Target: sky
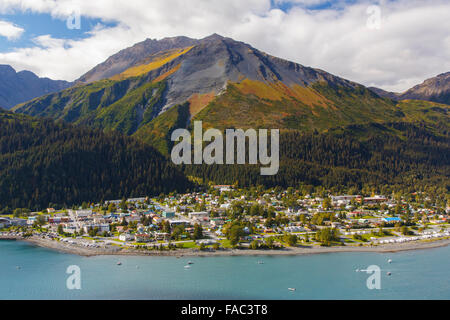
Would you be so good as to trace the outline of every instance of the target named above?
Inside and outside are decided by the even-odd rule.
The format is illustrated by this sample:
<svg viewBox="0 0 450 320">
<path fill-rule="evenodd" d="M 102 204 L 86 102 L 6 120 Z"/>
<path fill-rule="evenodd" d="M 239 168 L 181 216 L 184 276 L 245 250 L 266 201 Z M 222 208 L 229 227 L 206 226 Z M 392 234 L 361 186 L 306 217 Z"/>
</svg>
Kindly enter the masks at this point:
<svg viewBox="0 0 450 320">
<path fill-rule="evenodd" d="M 0 64 L 11 64 L 17 71 L 29 70 L 40 76 L 73 81 L 115 53 L 147 38 L 157 39 L 181 35 L 197 38 L 202 38 L 215 33 L 248 43 L 258 49 L 273 55 L 323 70 L 367 86 L 375 86 L 391 91 L 402 92 L 426 79 L 450 70 L 450 0 L 218 0 L 0 0 Z"/>
</svg>

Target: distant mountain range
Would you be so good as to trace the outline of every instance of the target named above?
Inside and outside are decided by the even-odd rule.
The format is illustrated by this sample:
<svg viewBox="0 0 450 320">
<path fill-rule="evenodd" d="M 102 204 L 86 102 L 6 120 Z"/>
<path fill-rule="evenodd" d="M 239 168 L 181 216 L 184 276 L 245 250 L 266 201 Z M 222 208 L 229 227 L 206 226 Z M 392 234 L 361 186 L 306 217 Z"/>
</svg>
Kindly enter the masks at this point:
<svg viewBox="0 0 450 320">
<path fill-rule="evenodd" d="M 10 65 L 0 65 L 0 108 L 9 109 L 16 105 L 44 95 L 62 90 L 68 88 L 71 84 L 66 81 L 57 81 L 46 78 L 40 78 L 30 71 L 26 71 L 16 72 Z"/>
<path fill-rule="evenodd" d="M 426 80 L 421 84 L 417 85 L 403 93 L 388 92 L 378 88 L 371 87 L 370 89 L 375 92 L 380 96 L 389 98 L 397 101 L 410 99 L 430 101 L 450 105 L 450 72 L 447 72 Z"/>
</svg>

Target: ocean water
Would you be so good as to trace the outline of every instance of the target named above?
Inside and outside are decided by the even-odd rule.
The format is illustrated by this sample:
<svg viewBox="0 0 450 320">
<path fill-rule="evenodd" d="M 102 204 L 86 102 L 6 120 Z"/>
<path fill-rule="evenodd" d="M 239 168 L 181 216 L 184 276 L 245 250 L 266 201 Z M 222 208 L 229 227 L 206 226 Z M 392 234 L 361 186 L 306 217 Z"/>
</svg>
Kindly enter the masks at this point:
<svg viewBox="0 0 450 320">
<path fill-rule="evenodd" d="M 0 241 L 0 299 L 200 299 L 339 299 L 450 299 L 450 247 L 394 253 L 340 253 L 294 256 L 226 257 L 145 257 L 111 256 L 85 257 L 62 253 L 19 241 Z M 365 269 L 371 265 L 378 265 L 381 269 L 381 290 L 368 290 L 366 282 L 370 275 L 365 272 L 356 272 L 356 269 Z M 70 275 L 65 272 L 70 265 L 80 266 L 81 274 L 81 290 L 68 290 L 66 284 L 67 279 Z M 184 268 L 188 261 L 194 262 L 189 270 Z M 292 292 L 287 288 L 297 288 Z M 123 265 L 116 265 L 119 260 Z M 261 260 L 265 264 L 257 264 Z"/>
</svg>

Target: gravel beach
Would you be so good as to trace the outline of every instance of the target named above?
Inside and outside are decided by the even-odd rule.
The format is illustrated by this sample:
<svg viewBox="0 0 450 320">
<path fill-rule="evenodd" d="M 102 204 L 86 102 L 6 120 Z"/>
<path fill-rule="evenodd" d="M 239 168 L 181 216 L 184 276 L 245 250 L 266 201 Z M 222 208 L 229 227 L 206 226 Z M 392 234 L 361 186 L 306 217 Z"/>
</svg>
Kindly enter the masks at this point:
<svg viewBox="0 0 450 320">
<path fill-rule="evenodd" d="M 200 257 L 215 256 L 240 256 L 245 255 L 249 256 L 272 255 L 300 255 L 341 252 L 377 252 L 381 253 L 388 252 L 394 252 L 435 248 L 450 245 L 450 238 L 438 239 L 431 241 L 420 241 L 397 244 L 387 244 L 372 246 L 339 246 L 327 247 L 313 246 L 293 247 L 276 250 L 261 250 L 239 249 L 226 249 L 201 251 L 197 249 L 180 249 L 168 251 L 127 249 L 123 249 L 118 247 L 94 248 L 84 247 L 80 246 L 38 237 L 31 237 L 27 238 L 17 237 L 0 237 L 0 239 L 26 241 L 35 245 L 56 250 L 67 253 L 85 256 L 112 255 L 158 256 L 196 256 Z"/>
</svg>

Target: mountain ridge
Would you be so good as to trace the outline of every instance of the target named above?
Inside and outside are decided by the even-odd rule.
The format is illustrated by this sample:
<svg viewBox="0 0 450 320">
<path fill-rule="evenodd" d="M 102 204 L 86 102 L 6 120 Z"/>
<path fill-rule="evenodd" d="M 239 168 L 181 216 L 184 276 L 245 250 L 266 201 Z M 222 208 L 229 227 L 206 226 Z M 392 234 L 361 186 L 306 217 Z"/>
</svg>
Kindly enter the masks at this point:
<svg viewBox="0 0 450 320">
<path fill-rule="evenodd" d="M 160 103 L 158 114 L 165 111 L 178 104 L 182 104 L 195 96 L 209 95 L 213 92 L 215 97 L 225 91 L 229 83 L 239 83 L 247 79 L 251 81 L 257 81 L 272 85 L 281 82 L 287 85 L 297 85 L 305 87 L 316 81 L 332 82 L 347 87 L 357 87 L 356 83 L 334 76 L 322 70 L 303 66 L 299 64 L 268 55 L 242 42 L 235 41 L 215 34 L 200 40 L 195 40 L 188 38 L 168 38 L 160 40 L 164 43 L 149 51 L 150 55 L 161 52 L 160 48 L 169 46 L 172 50 L 180 44 L 188 44 L 197 43 L 191 50 L 154 69 L 147 73 L 145 81 L 166 80 L 168 89 L 162 98 L 164 103 Z M 131 56 L 128 64 L 133 68 L 139 65 L 143 65 L 142 61 L 150 56 L 148 55 L 142 59 L 142 48 L 152 43 L 156 40 L 147 40 L 132 47 L 123 50 L 105 61 L 108 66 L 116 57 Z M 106 71 L 102 71 L 105 78 L 99 81 L 107 81 L 121 73 L 127 70 L 122 66 L 119 70 L 115 67 Z M 91 83 L 85 84 L 78 82 L 77 87 L 93 84 Z M 101 64 L 92 70 L 93 71 L 103 68 Z M 115 70 L 117 74 L 112 74 L 110 70 Z M 130 79 L 131 83 L 137 79 Z M 141 64 L 135 61 L 140 59 Z M 99 77 L 98 74 L 91 77 Z M 84 75 L 85 79 L 90 78 Z"/>
<path fill-rule="evenodd" d="M 156 53 L 161 51 L 184 47 L 195 44 L 197 40 L 182 36 L 178 37 L 165 38 L 160 40 L 152 39 L 147 39 L 132 46 L 124 49 L 113 55 L 103 62 L 99 64 L 76 80 L 75 83 L 89 83 L 94 81 L 103 80 L 113 76 L 124 71 L 153 53 Z"/>
<path fill-rule="evenodd" d="M 106 130 L 117 130 L 128 135 L 134 135 L 142 140 L 159 146 L 161 152 L 167 153 L 170 146 L 169 135 L 177 126 L 188 127 L 191 120 L 202 120 L 206 127 L 227 128 L 275 128 L 310 132 L 316 130 L 323 132 L 343 126 L 401 121 L 411 122 L 422 121 L 429 123 L 443 122 L 448 127 L 448 108 L 444 105 L 421 101 L 396 101 L 386 98 L 358 83 L 338 77 L 319 69 L 309 67 L 269 55 L 245 43 L 215 34 L 199 40 L 183 37 L 166 38 L 158 41 L 149 39 L 121 51 L 93 69 L 84 79 L 99 77 L 104 79 L 87 83 L 78 82 L 74 87 L 15 106 L 14 111 L 34 116 L 47 117 Z M 114 61 L 119 61 L 119 67 L 114 66 Z"/>
<path fill-rule="evenodd" d="M 450 105 L 450 71 L 438 75 L 434 77 L 427 79 L 422 83 L 415 86 L 409 89 L 402 93 L 389 92 L 382 89 L 373 87 L 369 88 L 370 89 L 381 96 L 384 97 L 399 101 L 402 100 L 422 100 L 435 102 Z"/>
<path fill-rule="evenodd" d="M 62 80 L 54 80 L 47 78 L 40 78 L 32 72 L 26 70 L 18 72 L 12 67 L 9 65 L 0 65 L 0 106 L 6 109 L 10 109 L 16 105 L 41 96 L 68 88 L 72 84 Z"/>
</svg>

